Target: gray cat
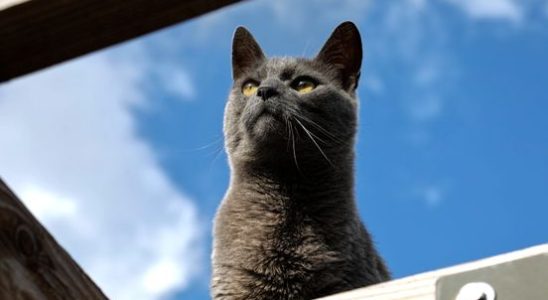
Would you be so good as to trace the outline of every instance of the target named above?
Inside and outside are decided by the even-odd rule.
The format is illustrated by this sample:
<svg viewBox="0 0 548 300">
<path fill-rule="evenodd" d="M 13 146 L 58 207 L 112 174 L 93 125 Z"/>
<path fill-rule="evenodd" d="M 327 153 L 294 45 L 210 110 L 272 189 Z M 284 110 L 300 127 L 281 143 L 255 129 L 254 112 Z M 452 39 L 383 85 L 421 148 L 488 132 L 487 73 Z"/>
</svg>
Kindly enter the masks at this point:
<svg viewBox="0 0 548 300">
<path fill-rule="evenodd" d="M 311 299 L 388 280 L 390 275 L 359 218 L 354 197 L 354 141 L 356 132 L 358 103 L 355 93 L 359 78 L 362 52 L 360 35 L 354 23 L 346 22 L 337 27 L 319 53 L 314 59 L 288 57 L 267 59 L 251 34 L 243 27 L 238 27 L 233 38 L 232 61 L 234 83 L 226 107 L 224 124 L 225 142 L 231 169 L 230 186 L 218 210 L 214 228 L 212 295 L 214 300 L 225 299 Z"/>
</svg>

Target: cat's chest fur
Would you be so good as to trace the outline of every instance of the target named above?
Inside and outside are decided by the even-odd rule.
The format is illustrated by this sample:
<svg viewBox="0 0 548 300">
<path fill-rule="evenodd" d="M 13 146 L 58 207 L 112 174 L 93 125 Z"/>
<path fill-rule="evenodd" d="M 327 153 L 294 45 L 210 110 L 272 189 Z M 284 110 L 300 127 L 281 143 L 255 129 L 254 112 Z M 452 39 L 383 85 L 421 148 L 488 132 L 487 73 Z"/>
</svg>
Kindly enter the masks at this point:
<svg viewBox="0 0 548 300">
<path fill-rule="evenodd" d="M 347 248 L 351 247 L 351 243 L 337 243 L 337 237 L 333 236 L 334 232 L 338 234 L 351 233 L 350 224 L 330 224 L 318 214 L 318 209 L 313 209 L 310 202 L 326 196 L 308 194 L 291 185 L 282 187 L 272 185 L 267 188 L 258 185 L 229 192 L 218 213 L 215 231 L 217 238 L 215 248 L 223 248 L 225 254 L 217 257 L 216 263 L 224 266 L 224 271 L 216 275 L 229 278 L 233 285 L 231 293 L 237 293 L 226 299 L 306 299 L 321 292 L 321 290 L 342 280 L 336 270 L 342 271 L 341 265 L 348 263 Z M 218 282 L 222 285 L 223 279 L 218 277 Z"/>
</svg>

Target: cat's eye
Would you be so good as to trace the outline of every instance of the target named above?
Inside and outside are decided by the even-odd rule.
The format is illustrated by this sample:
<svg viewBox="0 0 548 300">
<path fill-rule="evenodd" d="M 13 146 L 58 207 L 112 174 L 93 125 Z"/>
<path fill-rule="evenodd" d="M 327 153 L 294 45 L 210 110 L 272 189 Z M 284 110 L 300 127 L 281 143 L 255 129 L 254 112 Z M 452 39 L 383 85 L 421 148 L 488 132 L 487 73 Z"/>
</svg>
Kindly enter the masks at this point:
<svg viewBox="0 0 548 300">
<path fill-rule="evenodd" d="M 254 81 L 247 81 L 242 87 L 242 93 L 246 96 L 248 97 L 256 93 L 258 88 L 258 83 Z"/>
<path fill-rule="evenodd" d="M 308 78 L 298 78 L 293 82 L 294 83 L 290 86 L 298 92 L 302 94 L 304 94 L 312 92 L 317 86 L 317 82 L 312 79 Z"/>
</svg>

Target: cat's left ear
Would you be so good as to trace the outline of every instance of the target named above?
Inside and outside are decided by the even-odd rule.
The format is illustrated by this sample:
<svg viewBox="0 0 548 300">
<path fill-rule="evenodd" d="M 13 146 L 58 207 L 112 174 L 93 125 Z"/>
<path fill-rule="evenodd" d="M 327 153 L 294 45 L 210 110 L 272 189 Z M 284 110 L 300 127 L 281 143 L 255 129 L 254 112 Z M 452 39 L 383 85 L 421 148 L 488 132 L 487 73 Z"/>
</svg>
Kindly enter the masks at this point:
<svg viewBox="0 0 548 300">
<path fill-rule="evenodd" d="M 315 59 L 332 67 L 338 71 L 344 89 L 348 91 L 353 91 L 357 88 L 360 75 L 360 71 L 362 59 L 362 46 L 360 34 L 354 23 L 347 21 L 339 25 L 333 32 L 318 54 Z"/>
</svg>

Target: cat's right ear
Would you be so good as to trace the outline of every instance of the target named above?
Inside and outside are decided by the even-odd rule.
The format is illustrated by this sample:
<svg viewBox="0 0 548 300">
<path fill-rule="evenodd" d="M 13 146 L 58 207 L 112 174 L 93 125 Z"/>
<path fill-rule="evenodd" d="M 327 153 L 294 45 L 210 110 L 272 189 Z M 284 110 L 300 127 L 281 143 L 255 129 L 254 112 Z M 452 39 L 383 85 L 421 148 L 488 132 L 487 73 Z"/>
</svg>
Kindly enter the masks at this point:
<svg viewBox="0 0 548 300">
<path fill-rule="evenodd" d="M 234 34 L 232 48 L 232 74 L 234 80 L 241 77 L 248 70 L 252 69 L 265 60 L 265 57 L 260 47 L 251 34 L 246 28 L 240 26 L 236 30 Z"/>
<path fill-rule="evenodd" d="M 355 24 L 351 22 L 347 21 L 340 24 L 333 32 L 315 59 L 329 65 L 338 71 L 344 89 L 354 91 L 357 87 L 359 78 L 362 59 L 362 46 L 360 34 Z"/>
</svg>

